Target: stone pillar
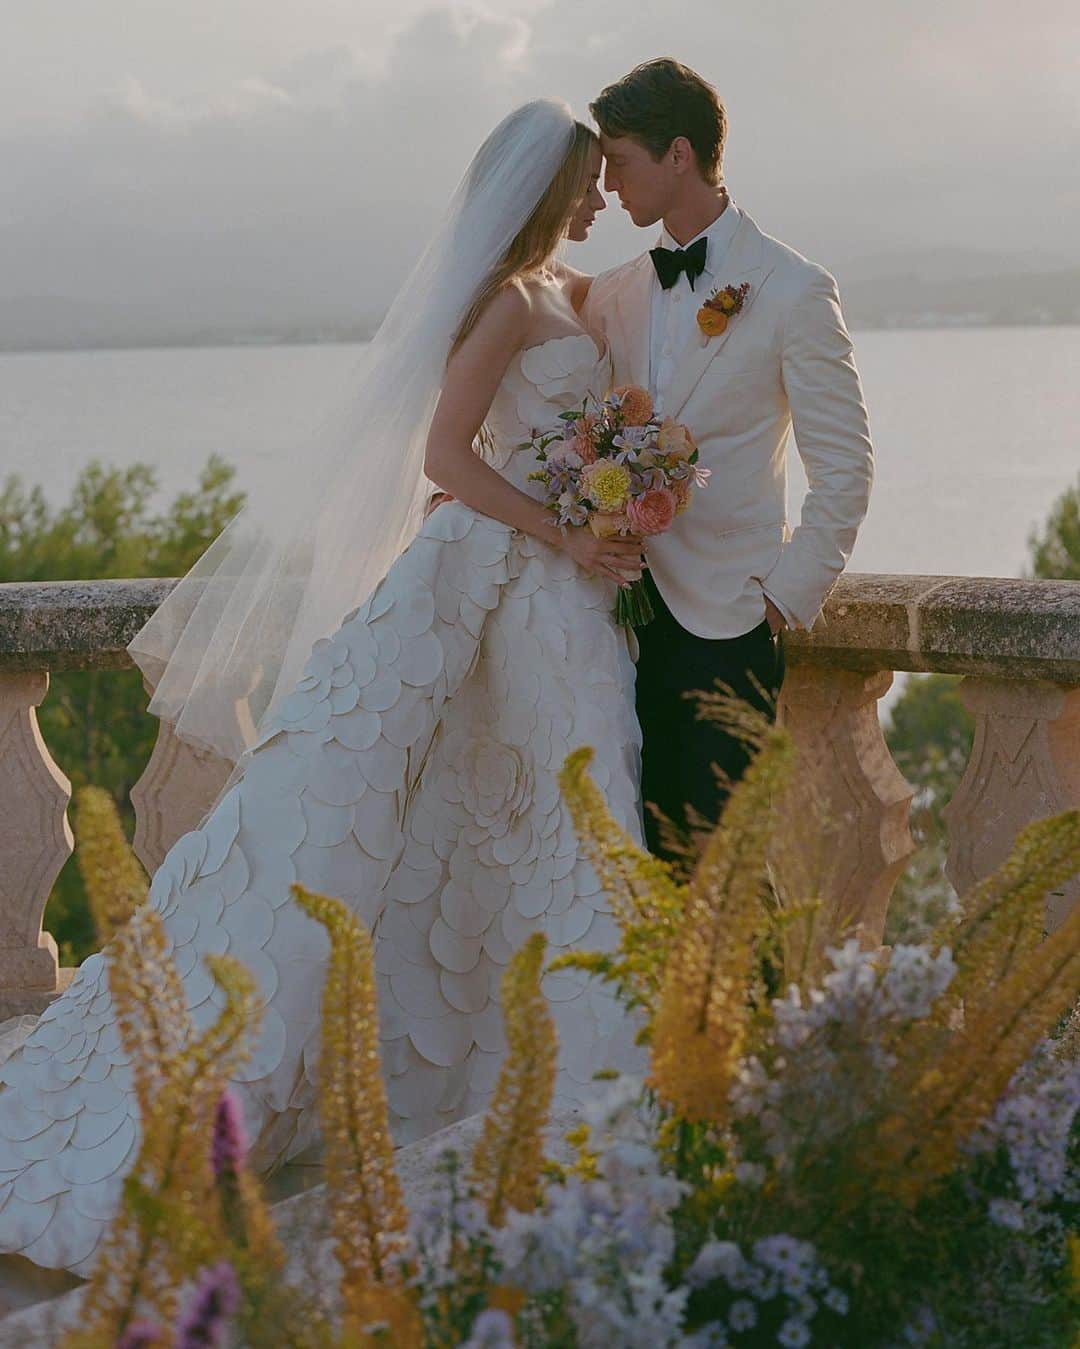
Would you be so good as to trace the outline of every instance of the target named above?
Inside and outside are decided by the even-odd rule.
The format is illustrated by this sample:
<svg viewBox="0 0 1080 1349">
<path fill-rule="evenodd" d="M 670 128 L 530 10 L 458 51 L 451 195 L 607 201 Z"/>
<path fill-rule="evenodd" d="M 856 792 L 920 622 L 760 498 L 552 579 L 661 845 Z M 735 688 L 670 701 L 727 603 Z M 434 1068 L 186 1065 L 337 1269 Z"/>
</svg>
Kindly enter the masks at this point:
<svg viewBox="0 0 1080 1349">
<path fill-rule="evenodd" d="M 944 813 L 949 826 L 950 846 L 946 872 L 961 895 L 1005 861 L 1018 833 L 1027 824 L 1068 809 L 1080 808 L 1080 688 L 1042 681 L 968 677 L 960 683 L 960 697 L 976 718 L 975 740 L 963 779 Z M 1060 892 L 1047 896 L 1047 925 L 1051 930 L 1060 924 L 1080 898 L 1080 878 L 1076 878 Z"/>
<path fill-rule="evenodd" d="M 154 749 L 144 771 L 130 793 L 136 819 L 133 848 L 151 878 L 172 845 L 182 835 L 197 827 L 225 784 L 232 767 L 230 763 L 208 751 L 199 751 L 175 735 L 170 723 L 161 720 Z"/>
<path fill-rule="evenodd" d="M 0 674 L 0 1020 L 24 1013 L 39 1014 L 61 989 L 56 943 L 42 927 L 44 910 L 55 878 L 71 853 L 74 841 L 65 813 L 71 795 L 70 782 L 54 762 L 41 735 L 35 711 L 48 690 L 49 674 L 37 673 Z"/>
<path fill-rule="evenodd" d="M 781 832 L 802 855 L 798 872 L 833 912 L 857 926 L 863 944 L 875 946 L 881 943 L 889 900 L 896 881 L 914 847 L 909 828 L 910 803 L 915 792 L 894 763 L 881 730 L 877 703 L 893 683 L 892 671 L 866 673 L 796 664 L 785 676 L 778 716 L 792 735 L 798 754 L 794 783 L 782 809 Z"/>
</svg>

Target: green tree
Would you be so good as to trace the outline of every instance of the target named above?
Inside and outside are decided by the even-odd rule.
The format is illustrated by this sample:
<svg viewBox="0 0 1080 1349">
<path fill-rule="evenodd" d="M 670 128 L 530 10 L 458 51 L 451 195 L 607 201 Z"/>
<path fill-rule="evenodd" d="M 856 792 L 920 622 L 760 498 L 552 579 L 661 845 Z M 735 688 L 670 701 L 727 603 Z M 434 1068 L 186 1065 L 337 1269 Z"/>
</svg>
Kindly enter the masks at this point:
<svg viewBox="0 0 1080 1349">
<path fill-rule="evenodd" d="M 234 489 L 235 469 L 213 455 L 199 475 L 195 489 L 179 494 L 166 512 L 154 515 L 151 505 L 158 486 L 154 470 L 144 463 L 121 469 L 92 462 L 79 476 L 67 504 L 52 509 L 40 487 L 27 488 L 17 476 L 9 477 L 0 488 L 0 581 L 122 578 L 184 574 L 243 504 L 243 495 Z M 89 671 L 56 673 L 38 715 L 43 737 L 75 788 L 91 783 L 106 788 L 116 800 L 130 835 L 134 823 L 128 795 L 152 751 L 158 725 L 145 711 L 146 697 L 138 671 Z M 57 878 L 46 913 L 46 925 L 57 940 L 65 963 L 78 963 L 94 946 L 93 928 L 78 871 L 71 858 Z"/>
<path fill-rule="evenodd" d="M 1080 478 L 1077 485 L 1069 488 L 1055 502 L 1041 532 L 1032 530 L 1028 540 L 1032 566 L 1030 573 L 1034 578 L 1080 580 Z"/>
<path fill-rule="evenodd" d="M 947 842 L 942 812 L 954 793 L 969 758 L 974 728 L 973 718 L 960 701 L 958 691 L 959 677 L 940 674 L 911 676 L 892 710 L 885 732 L 890 751 L 904 775 L 916 789 L 910 826 L 918 849 L 897 884 L 890 904 L 886 941 L 919 941 L 956 899 L 944 873 Z"/>
</svg>

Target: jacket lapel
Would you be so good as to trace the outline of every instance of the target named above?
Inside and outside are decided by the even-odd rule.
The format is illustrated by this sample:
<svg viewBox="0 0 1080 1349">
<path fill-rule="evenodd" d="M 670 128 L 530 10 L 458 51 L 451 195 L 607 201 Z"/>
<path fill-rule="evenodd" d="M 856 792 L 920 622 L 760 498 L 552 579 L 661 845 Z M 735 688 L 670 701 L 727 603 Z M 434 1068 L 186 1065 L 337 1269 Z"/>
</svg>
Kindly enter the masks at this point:
<svg viewBox="0 0 1080 1349">
<path fill-rule="evenodd" d="M 743 212 L 741 223 L 711 289 L 749 284 L 750 289 L 741 312 L 732 318 L 723 334 L 705 341 L 695 321 L 691 336 L 678 356 L 674 377 L 664 402 L 664 412 L 676 419 L 708 367 L 717 357 L 736 329 L 743 321 L 756 296 L 757 289 L 768 273 L 762 271 L 763 236 L 751 218 Z M 697 303 L 699 307 L 712 291 L 703 291 Z"/>
<path fill-rule="evenodd" d="M 650 340 L 651 304 L 655 273 L 650 256 L 646 253 L 628 265 L 626 279 L 615 294 L 616 330 L 614 350 L 622 360 L 616 359 L 615 376 L 617 383 L 633 383 L 647 389 L 649 384 L 650 362 L 649 346 Z"/>
</svg>

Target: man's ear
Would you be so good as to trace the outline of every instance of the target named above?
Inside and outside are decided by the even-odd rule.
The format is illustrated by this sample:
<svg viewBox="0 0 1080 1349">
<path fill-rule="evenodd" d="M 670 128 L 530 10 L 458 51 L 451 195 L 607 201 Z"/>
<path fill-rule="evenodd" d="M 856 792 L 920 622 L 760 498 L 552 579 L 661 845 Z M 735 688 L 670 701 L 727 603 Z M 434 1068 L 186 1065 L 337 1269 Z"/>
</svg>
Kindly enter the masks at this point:
<svg viewBox="0 0 1080 1349">
<path fill-rule="evenodd" d="M 695 159 L 693 148 L 688 138 L 679 135 L 671 143 L 668 152 L 672 157 L 673 166 L 676 172 L 681 173 L 693 166 Z"/>
</svg>

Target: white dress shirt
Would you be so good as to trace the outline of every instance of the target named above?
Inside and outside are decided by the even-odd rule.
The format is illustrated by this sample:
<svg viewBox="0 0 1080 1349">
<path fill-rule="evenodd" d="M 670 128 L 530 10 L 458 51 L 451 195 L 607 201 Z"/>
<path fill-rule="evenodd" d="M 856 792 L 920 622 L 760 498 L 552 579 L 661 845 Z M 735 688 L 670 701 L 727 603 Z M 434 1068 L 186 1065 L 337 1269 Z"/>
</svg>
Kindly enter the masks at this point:
<svg viewBox="0 0 1080 1349">
<path fill-rule="evenodd" d="M 667 249 L 688 248 L 703 236 L 708 240 L 704 271 L 695 279 L 692 288 L 686 272 L 681 273 L 672 287 L 665 291 L 654 274 L 650 313 L 650 348 L 649 383 L 657 415 L 663 417 L 665 400 L 680 354 L 691 340 L 697 341 L 697 311 L 714 290 L 723 284 L 723 263 L 742 219 L 740 213 L 729 197 L 727 206 L 718 218 L 685 245 L 679 245 L 663 227 L 658 244 Z M 794 615 L 765 588 L 764 594 L 776 606 L 789 628 L 798 625 Z"/>
<path fill-rule="evenodd" d="M 696 314 L 703 302 L 721 282 L 723 262 L 740 223 L 740 214 L 731 200 L 717 219 L 684 247 L 688 247 L 702 237 L 708 240 L 704 272 L 694 280 L 693 289 L 684 271 L 669 290 L 664 290 L 654 275 L 650 319 L 650 390 L 659 415 L 663 415 L 664 403 L 680 353 L 692 339 L 697 340 Z M 664 227 L 658 242 L 660 246 L 672 250 L 681 248 Z"/>
</svg>

